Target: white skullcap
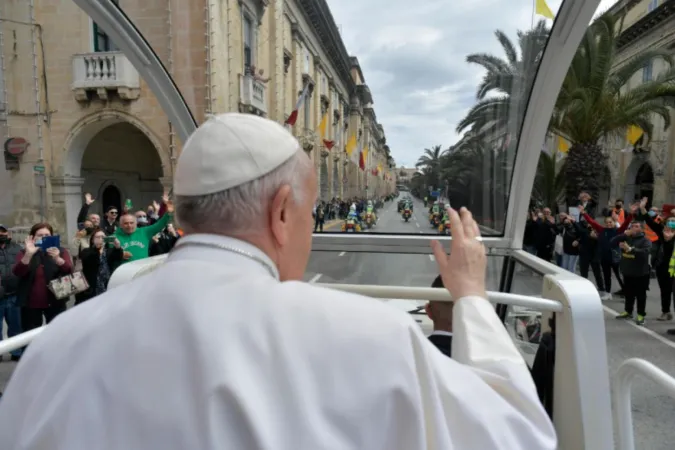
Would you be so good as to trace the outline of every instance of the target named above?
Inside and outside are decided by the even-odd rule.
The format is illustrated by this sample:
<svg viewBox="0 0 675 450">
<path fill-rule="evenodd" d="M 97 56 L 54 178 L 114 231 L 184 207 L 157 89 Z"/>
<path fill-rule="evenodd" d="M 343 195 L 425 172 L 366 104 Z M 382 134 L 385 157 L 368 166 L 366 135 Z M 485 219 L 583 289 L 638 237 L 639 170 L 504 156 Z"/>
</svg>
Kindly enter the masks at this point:
<svg viewBox="0 0 675 450">
<path fill-rule="evenodd" d="M 174 180 L 174 194 L 181 196 L 196 196 L 212 194 L 245 184 L 268 174 L 288 161 L 300 148 L 298 141 L 281 124 L 252 114 L 226 113 L 213 116 L 204 123 L 189 137 L 178 159 Z"/>
</svg>

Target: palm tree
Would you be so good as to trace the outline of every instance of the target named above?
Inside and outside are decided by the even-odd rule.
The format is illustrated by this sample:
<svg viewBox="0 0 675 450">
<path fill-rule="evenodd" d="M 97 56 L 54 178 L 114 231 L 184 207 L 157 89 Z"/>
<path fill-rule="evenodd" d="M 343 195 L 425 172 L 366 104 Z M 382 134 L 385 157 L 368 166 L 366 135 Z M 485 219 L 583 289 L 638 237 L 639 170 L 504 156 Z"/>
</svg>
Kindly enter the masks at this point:
<svg viewBox="0 0 675 450">
<path fill-rule="evenodd" d="M 476 96 L 478 101 L 456 127 L 458 134 L 470 127 L 480 134 L 489 133 L 494 131 L 519 130 L 530 91 L 549 33 L 546 22 L 542 20 L 531 30 L 517 33 L 519 52 L 503 31 L 497 30 L 495 34 L 505 53 L 506 59 L 483 53 L 467 55 L 467 62 L 480 65 L 487 70 L 478 88 Z M 517 123 L 509 123 L 513 113 L 518 118 Z"/>
<path fill-rule="evenodd" d="M 567 199 L 572 202 L 582 189 L 597 197 L 606 167 L 606 157 L 599 142 L 604 138 L 621 137 L 630 126 L 639 126 L 648 140 L 653 134 L 652 118 L 659 115 L 667 128 L 670 123 L 670 108 L 675 107 L 675 71 L 672 67 L 673 59 L 668 50 L 650 50 L 637 54 L 615 69 L 617 50 L 616 18 L 609 14 L 604 14 L 594 21 L 587 31 L 568 71 L 551 120 L 550 130 L 571 142 L 564 171 L 567 183 Z M 627 90 L 627 84 L 634 75 L 640 72 L 655 59 L 662 59 L 669 69 L 653 80 Z"/>
<path fill-rule="evenodd" d="M 552 154 L 542 151 L 539 158 L 532 194 L 532 199 L 539 207 L 551 207 L 554 211 L 558 204 L 564 200 L 566 185 L 566 180 L 564 170 L 565 159 L 559 158 L 557 151 Z"/>
<path fill-rule="evenodd" d="M 495 148 L 477 136 L 468 132 L 463 139 L 445 153 L 441 159 L 441 175 L 448 192 L 451 203 L 457 207 L 464 206 L 469 206 L 477 219 L 484 225 L 499 228 L 504 215 L 508 191 L 504 188 L 510 180 L 510 173 L 507 154 L 504 148 Z"/>
<path fill-rule="evenodd" d="M 427 180 L 430 186 L 437 188 L 440 186 L 441 177 L 440 179 L 441 158 L 444 152 L 441 145 L 437 145 L 430 149 L 425 149 L 423 155 L 418 160 L 416 164 L 416 168 L 421 169 L 428 174 Z"/>
</svg>

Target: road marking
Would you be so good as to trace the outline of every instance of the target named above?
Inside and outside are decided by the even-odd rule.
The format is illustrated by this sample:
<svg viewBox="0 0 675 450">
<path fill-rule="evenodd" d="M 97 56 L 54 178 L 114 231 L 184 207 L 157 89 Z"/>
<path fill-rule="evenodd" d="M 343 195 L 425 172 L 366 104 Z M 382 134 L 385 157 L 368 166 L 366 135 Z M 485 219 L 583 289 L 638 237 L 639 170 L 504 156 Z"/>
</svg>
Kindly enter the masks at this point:
<svg viewBox="0 0 675 450">
<path fill-rule="evenodd" d="M 435 261 L 434 255 L 429 255 L 429 258 L 432 262 Z"/>
<path fill-rule="evenodd" d="M 623 320 L 624 322 L 648 335 L 670 347 L 675 349 L 675 342 L 672 341 L 662 336 L 654 331 L 643 326 L 638 325 L 633 322 L 629 320 Z M 615 317 L 620 313 L 612 309 L 607 306 L 603 305 L 603 308 L 605 312 Z"/>
<path fill-rule="evenodd" d="M 311 279 L 309 282 L 310 284 L 315 283 L 322 277 L 322 274 L 320 272 L 313 277 Z"/>
<path fill-rule="evenodd" d="M 345 253 L 344 251 L 340 253 L 339 256 L 344 256 L 346 252 Z"/>
<path fill-rule="evenodd" d="M 416 226 L 419 228 L 420 227 L 419 223 L 416 222 Z"/>
</svg>

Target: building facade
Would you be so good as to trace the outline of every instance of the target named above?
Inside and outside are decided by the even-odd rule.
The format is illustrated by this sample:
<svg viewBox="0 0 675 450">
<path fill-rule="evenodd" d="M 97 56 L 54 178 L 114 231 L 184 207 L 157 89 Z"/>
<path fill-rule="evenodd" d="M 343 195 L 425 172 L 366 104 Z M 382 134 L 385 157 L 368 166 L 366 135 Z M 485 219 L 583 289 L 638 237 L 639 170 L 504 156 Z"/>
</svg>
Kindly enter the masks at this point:
<svg viewBox="0 0 675 450">
<path fill-rule="evenodd" d="M 653 204 L 657 206 L 675 202 L 675 125 L 667 128 L 660 117 L 654 117 L 653 122 L 654 134 L 649 142 L 640 146 L 641 151 L 621 151 L 631 146 L 625 138 L 608 143 L 608 163 L 609 189 L 601 195 L 601 201 L 620 198 L 628 202 L 647 196 Z M 612 8 L 613 13 L 622 16 L 616 63 L 617 67 L 623 66 L 632 56 L 654 49 L 665 50 L 675 56 L 675 0 L 620 0 Z M 654 60 L 630 81 L 627 89 L 651 80 L 669 70 L 663 60 Z M 675 117 L 671 110 L 671 123 Z"/>
<path fill-rule="evenodd" d="M 0 4 L 0 137 L 5 145 L 5 167 L 0 172 L 0 222 L 12 226 L 29 226 L 45 217 L 60 233 L 72 236 L 77 228 L 77 216 L 85 191 L 97 198 L 92 212 L 102 213 L 107 206 L 121 207 L 128 198 L 140 210 L 171 187 L 174 167 L 182 146 L 152 92 L 115 43 L 70 0 L 3 0 Z M 150 0 L 143 2 L 119 0 L 118 4 L 152 46 L 175 81 L 198 123 L 210 114 L 237 111 L 260 115 L 283 123 L 292 112 L 303 89 L 309 93 L 292 130 L 314 162 L 319 179 L 321 198 L 383 195 L 393 189 L 392 180 L 385 176 L 392 162 L 382 126 L 377 123 L 372 98 L 357 60 L 349 56 L 324 0 Z M 361 147 L 370 149 L 363 170 L 346 158 L 344 148 L 350 134 L 359 134 Z"/>
</svg>

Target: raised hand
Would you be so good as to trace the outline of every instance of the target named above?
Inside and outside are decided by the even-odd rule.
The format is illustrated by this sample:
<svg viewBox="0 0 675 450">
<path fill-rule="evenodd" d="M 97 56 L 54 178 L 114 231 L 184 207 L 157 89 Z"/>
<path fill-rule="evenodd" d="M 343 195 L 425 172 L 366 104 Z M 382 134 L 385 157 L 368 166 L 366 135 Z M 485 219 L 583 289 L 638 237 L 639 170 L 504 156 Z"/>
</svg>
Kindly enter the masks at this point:
<svg viewBox="0 0 675 450">
<path fill-rule="evenodd" d="M 451 251 L 449 256 L 445 251 L 441 243 L 437 241 L 432 241 L 432 247 L 439 270 L 444 284 L 455 300 L 469 296 L 478 296 L 487 299 L 485 284 L 486 269 L 487 263 L 486 251 L 481 238 L 479 228 L 469 211 L 465 208 L 461 208 L 459 215 L 453 208 L 448 208 L 448 215 L 452 230 Z"/>
<path fill-rule="evenodd" d="M 91 205 L 95 200 L 90 193 L 85 193 L 85 201 L 86 205 Z"/>
<path fill-rule="evenodd" d="M 37 253 L 38 249 L 35 244 L 35 238 L 29 235 L 30 236 L 27 236 L 24 242 L 25 244 L 25 254 L 31 255 L 31 256 Z"/>
</svg>

